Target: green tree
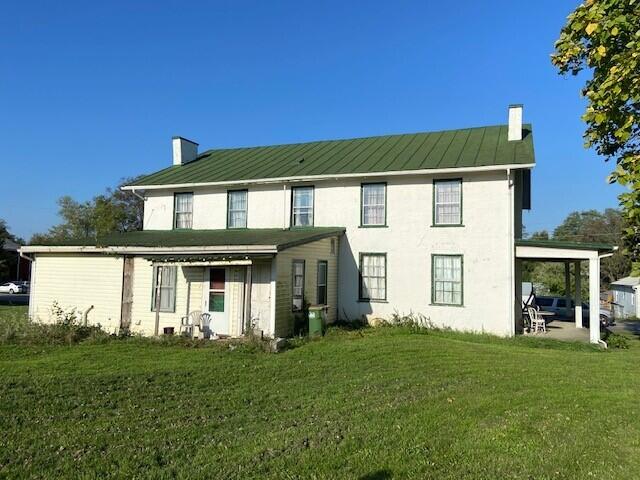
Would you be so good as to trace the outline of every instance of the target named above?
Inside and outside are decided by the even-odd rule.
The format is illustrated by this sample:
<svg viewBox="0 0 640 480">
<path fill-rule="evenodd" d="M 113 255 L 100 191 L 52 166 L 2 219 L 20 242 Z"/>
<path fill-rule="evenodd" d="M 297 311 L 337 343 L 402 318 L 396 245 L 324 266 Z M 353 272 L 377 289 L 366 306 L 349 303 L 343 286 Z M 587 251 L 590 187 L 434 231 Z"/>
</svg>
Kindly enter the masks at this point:
<svg viewBox="0 0 640 480">
<path fill-rule="evenodd" d="M 129 192 L 120 191 L 120 186 L 133 182 L 135 178 L 123 180 L 119 186 L 114 189 L 108 188 L 105 194 L 95 196 L 91 201 L 79 202 L 68 196 L 63 196 L 58 200 L 59 212 L 62 222 L 50 228 L 48 232 L 33 235 L 29 243 L 34 244 L 50 244 L 69 240 L 93 238 L 110 233 L 132 231 L 142 229 L 143 207 L 143 200 Z"/>
<path fill-rule="evenodd" d="M 571 13 L 556 42 L 552 62 L 558 68 L 560 73 L 576 75 L 586 69 L 591 74 L 582 91 L 587 100 L 587 108 L 582 118 L 586 122 L 585 143 L 586 148 L 594 147 L 597 153 L 615 161 L 617 165 L 609 178 L 610 182 L 617 182 L 628 188 L 620 197 L 625 226 L 623 232 L 625 245 L 634 265 L 634 273 L 640 275 L 640 0 L 587 0 Z"/>
</svg>

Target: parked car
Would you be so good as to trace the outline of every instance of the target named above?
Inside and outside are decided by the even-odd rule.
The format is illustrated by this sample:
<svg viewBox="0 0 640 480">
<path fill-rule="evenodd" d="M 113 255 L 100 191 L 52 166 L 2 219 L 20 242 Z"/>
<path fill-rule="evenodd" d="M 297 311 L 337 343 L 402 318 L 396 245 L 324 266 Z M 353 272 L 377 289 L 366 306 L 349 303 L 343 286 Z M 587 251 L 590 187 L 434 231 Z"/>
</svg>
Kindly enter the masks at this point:
<svg viewBox="0 0 640 480">
<path fill-rule="evenodd" d="M 562 297 L 535 296 L 535 304 L 542 310 L 554 313 L 555 315 L 566 318 L 566 299 Z M 600 320 L 601 326 L 605 326 L 613 325 L 614 323 L 612 312 L 608 309 L 600 306 Z M 590 314 L 589 311 L 589 304 L 585 303 L 582 303 L 582 307 L 583 325 L 588 326 Z M 572 299 L 571 304 L 571 310 L 568 318 L 574 317 L 575 302 Z"/>
<path fill-rule="evenodd" d="M 14 282 L 7 282 L 1 285 L 0 286 L 0 293 L 7 293 L 11 294 L 18 293 L 25 293 L 28 291 L 21 282 L 16 281 Z"/>
<path fill-rule="evenodd" d="M 24 290 L 24 293 L 29 293 L 30 291 L 30 282 L 28 281 L 19 281 L 21 282 L 16 282 L 23 286 Z"/>
</svg>

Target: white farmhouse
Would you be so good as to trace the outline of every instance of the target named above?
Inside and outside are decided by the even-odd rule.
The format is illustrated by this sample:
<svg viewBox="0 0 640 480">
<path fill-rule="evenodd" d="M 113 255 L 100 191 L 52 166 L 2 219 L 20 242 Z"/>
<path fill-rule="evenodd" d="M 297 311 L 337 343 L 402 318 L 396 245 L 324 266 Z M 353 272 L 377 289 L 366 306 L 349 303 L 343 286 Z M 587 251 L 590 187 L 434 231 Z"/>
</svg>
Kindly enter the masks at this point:
<svg viewBox="0 0 640 480">
<path fill-rule="evenodd" d="M 276 338 L 293 335 L 297 319 L 308 304 L 327 305 L 327 321 L 388 317 L 396 312 L 422 314 L 435 325 L 511 337 L 521 329 L 520 261 L 524 258 L 563 261 L 566 265 L 589 261 L 592 297 L 598 299 L 599 257 L 608 254 L 607 247 L 522 240 L 522 210 L 530 208 L 530 172 L 535 163 L 531 125 L 522 125 L 522 106 L 510 106 L 508 125 L 286 145 L 199 151 L 197 144 L 180 137 L 173 138 L 173 165 L 123 188 L 144 198 L 144 231 L 114 235 L 74 245 L 30 245 L 21 252 L 33 260 L 30 316 L 47 322 L 53 300 L 87 313 L 88 320 L 114 330 L 122 328 L 154 335 L 169 327 L 180 330 L 181 318 L 196 310 L 211 313 L 213 330 L 220 335 L 242 335 L 251 329 Z M 599 342 L 598 303 L 596 299 L 591 332 L 591 341 Z"/>
</svg>

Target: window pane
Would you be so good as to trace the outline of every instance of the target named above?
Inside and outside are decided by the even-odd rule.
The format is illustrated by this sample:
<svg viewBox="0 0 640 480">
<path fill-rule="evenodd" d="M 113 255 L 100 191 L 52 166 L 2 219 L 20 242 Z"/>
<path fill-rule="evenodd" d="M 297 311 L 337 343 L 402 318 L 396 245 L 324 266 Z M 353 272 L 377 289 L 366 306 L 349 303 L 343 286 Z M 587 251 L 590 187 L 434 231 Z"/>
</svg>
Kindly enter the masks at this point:
<svg viewBox="0 0 640 480">
<path fill-rule="evenodd" d="M 192 228 L 192 217 L 193 195 L 192 193 L 180 193 L 175 195 L 175 209 L 174 207 L 175 215 L 174 224 L 175 228 Z"/>
<path fill-rule="evenodd" d="M 461 180 L 452 180 L 450 181 L 440 181 L 434 182 L 434 210 L 435 218 L 434 220 L 435 224 L 461 224 Z"/>
<path fill-rule="evenodd" d="M 228 224 L 230 228 L 246 228 L 247 224 L 247 207 L 248 203 L 247 198 L 247 191 L 230 191 L 228 194 Z"/>
<path fill-rule="evenodd" d="M 225 290 L 225 268 L 211 268 L 210 271 L 210 290 Z"/>
<path fill-rule="evenodd" d="M 177 267 L 163 266 L 156 266 L 153 270 L 153 285 L 151 310 L 154 311 L 156 307 L 156 296 L 159 292 L 159 310 L 163 312 L 171 312 L 175 311 L 175 303 L 176 281 Z M 160 285 L 158 289 L 157 286 L 158 277 L 161 272 Z"/>
<path fill-rule="evenodd" d="M 296 187 L 291 191 L 293 192 L 292 219 L 294 226 L 309 226 L 313 225 L 313 194 L 314 192 L 313 187 Z"/>
<path fill-rule="evenodd" d="M 386 298 L 386 256 L 381 255 L 366 254 L 362 255 L 361 268 L 361 297 L 364 299 L 375 299 L 382 300 Z"/>
<path fill-rule="evenodd" d="M 215 312 L 224 312 L 225 304 L 225 297 L 224 293 L 220 293 L 212 292 L 209 297 L 209 305 L 210 311 Z"/>
<path fill-rule="evenodd" d="M 462 305 L 462 256 L 442 256 L 433 256 L 433 302 L 445 304 Z"/>
<path fill-rule="evenodd" d="M 384 225 L 385 221 L 385 206 L 386 184 L 364 184 L 362 187 L 362 221 L 363 225 Z"/>
</svg>

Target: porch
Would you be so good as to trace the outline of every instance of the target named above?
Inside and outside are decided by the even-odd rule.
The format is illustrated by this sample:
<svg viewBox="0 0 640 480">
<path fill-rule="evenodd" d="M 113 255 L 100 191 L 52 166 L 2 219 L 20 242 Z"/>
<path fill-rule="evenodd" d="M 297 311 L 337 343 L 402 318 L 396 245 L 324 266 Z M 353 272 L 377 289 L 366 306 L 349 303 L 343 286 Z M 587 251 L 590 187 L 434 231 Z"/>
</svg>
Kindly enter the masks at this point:
<svg viewBox="0 0 640 480">
<path fill-rule="evenodd" d="M 547 262 L 561 262 L 564 266 L 565 279 L 564 320 L 573 318 L 573 321 L 565 321 L 556 313 L 547 324 L 547 337 L 565 340 L 582 340 L 597 344 L 601 342 L 600 329 L 600 259 L 610 256 L 617 247 L 604 244 L 569 242 L 550 240 L 533 240 L 517 239 L 515 243 L 516 247 L 516 276 L 516 332 L 524 333 L 524 325 L 522 307 L 522 261 Z M 588 262 L 588 316 L 588 329 L 583 320 L 583 308 L 581 267 L 584 262 Z"/>
</svg>

